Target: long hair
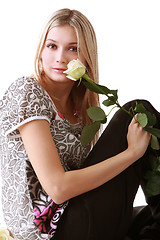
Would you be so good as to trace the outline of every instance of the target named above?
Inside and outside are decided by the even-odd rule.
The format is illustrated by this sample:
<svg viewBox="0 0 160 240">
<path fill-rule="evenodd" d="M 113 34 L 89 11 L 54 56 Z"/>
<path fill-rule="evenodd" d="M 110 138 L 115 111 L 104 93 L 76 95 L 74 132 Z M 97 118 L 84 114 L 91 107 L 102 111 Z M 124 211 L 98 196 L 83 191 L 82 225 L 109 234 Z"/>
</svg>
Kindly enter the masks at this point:
<svg viewBox="0 0 160 240">
<path fill-rule="evenodd" d="M 95 83 L 99 83 L 98 65 L 97 42 L 95 32 L 89 20 L 80 12 L 76 10 L 71 10 L 66 8 L 57 11 L 52 14 L 43 31 L 39 42 L 36 54 L 35 61 L 35 78 L 41 83 L 43 80 L 43 76 L 42 72 L 43 70 L 41 60 L 41 55 L 47 36 L 48 32 L 54 27 L 67 24 L 71 25 L 75 29 L 78 41 L 78 46 L 84 57 L 86 62 L 86 66 L 88 74 L 92 79 Z M 89 90 L 82 84 L 78 85 L 76 81 L 71 92 L 72 97 L 75 108 L 81 117 L 84 125 L 90 124 L 92 121 L 88 116 L 86 112 L 87 108 L 94 106 L 99 106 L 99 95 Z M 95 143 L 98 137 L 98 132 L 94 139 L 93 144 Z"/>
</svg>

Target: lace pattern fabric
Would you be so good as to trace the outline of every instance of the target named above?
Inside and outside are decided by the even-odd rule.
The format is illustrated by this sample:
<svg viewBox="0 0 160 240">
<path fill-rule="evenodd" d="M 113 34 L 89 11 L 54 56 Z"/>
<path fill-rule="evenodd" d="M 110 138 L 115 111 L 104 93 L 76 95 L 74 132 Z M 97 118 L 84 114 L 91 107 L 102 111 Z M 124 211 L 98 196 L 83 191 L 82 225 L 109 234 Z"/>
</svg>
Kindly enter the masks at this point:
<svg viewBox="0 0 160 240">
<path fill-rule="evenodd" d="M 2 100 L 0 102 L 0 120 L 1 140 L 0 145 L 1 161 L 2 183 L 2 199 L 4 218 L 8 227 L 13 234 L 15 239 L 19 240 L 26 239 L 34 240 L 45 239 L 50 239 L 55 233 L 59 219 L 67 206 L 68 202 L 57 206 L 46 193 L 39 182 L 26 153 L 18 128 L 20 126 L 30 121 L 38 119 L 46 119 L 50 124 L 51 133 L 57 148 L 63 166 L 66 172 L 67 171 L 79 168 L 86 157 L 88 153 L 89 149 L 81 145 L 80 141 L 80 137 L 82 126 L 79 124 L 72 126 L 67 120 L 63 120 L 58 114 L 54 105 L 49 96 L 37 81 L 32 78 L 24 77 L 13 82 L 4 95 Z"/>
</svg>

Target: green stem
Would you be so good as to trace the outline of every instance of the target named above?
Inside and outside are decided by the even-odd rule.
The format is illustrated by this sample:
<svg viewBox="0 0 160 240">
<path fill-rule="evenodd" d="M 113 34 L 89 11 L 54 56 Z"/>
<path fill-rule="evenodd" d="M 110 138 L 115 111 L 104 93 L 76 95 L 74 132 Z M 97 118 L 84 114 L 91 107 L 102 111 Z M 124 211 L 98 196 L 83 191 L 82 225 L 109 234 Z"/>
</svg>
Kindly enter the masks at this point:
<svg viewBox="0 0 160 240">
<path fill-rule="evenodd" d="M 81 77 L 84 78 L 86 81 L 93 82 L 87 74 L 85 74 Z"/>
<path fill-rule="evenodd" d="M 104 92 L 102 88 L 97 85 L 99 84 L 94 83 L 92 79 L 86 74 L 85 74 L 81 77 L 84 79 L 88 82 L 95 88 L 98 90 L 100 94 L 103 94 L 107 96 L 108 97 L 106 94 L 105 90 Z"/>
<path fill-rule="evenodd" d="M 130 111 L 128 111 L 120 105 L 118 101 L 117 100 L 116 104 L 119 108 L 128 114 L 132 117 L 133 117 L 133 116 Z"/>
<path fill-rule="evenodd" d="M 113 110 L 113 109 L 117 107 L 118 106 L 114 106 L 106 116 L 107 118 Z"/>
<path fill-rule="evenodd" d="M 91 78 L 90 80 L 90 77 L 86 74 L 85 74 L 81 77 L 90 83 L 91 84 L 95 86 L 93 87 L 96 87 L 99 91 L 100 89 L 101 93 L 105 95 L 109 98 L 111 97 L 107 95 L 105 91 L 103 91 L 103 89 L 98 87 L 98 84 L 95 84 Z M 126 110 L 126 109 L 121 106 L 118 101 L 115 101 L 115 105 L 119 108 L 121 109 L 132 117 L 133 117 L 133 113 L 132 115 L 131 112 Z"/>
</svg>

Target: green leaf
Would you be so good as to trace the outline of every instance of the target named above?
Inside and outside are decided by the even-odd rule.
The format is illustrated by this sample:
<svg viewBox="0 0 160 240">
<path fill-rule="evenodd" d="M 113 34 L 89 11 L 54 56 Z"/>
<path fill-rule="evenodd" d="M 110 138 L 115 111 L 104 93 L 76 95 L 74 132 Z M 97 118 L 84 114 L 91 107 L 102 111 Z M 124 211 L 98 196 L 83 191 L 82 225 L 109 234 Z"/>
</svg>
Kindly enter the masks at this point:
<svg viewBox="0 0 160 240">
<path fill-rule="evenodd" d="M 106 117 L 105 113 L 100 107 L 94 106 L 96 107 L 91 107 L 87 109 L 87 113 L 90 118 L 95 121 L 103 121 Z"/>
<path fill-rule="evenodd" d="M 101 120 L 101 123 L 104 124 L 107 122 L 107 117 L 104 118 L 106 119 Z"/>
<path fill-rule="evenodd" d="M 154 171 L 156 171 L 159 164 L 159 162 L 156 156 L 151 154 L 149 157 L 149 161 L 151 166 L 151 169 Z M 151 173 L 154 174 L 154 172 Z"/>
<path fill-rule="evenodd" d="M 152 135 L 151 144 L 151 148 L 155 150 L 159 150 L 160 148 L 159 142 L 156 136 Z"/>
<path fill-rule="evenodd" d="M 156 158 L 158 159 L 158 164 L 159 164 L 156 170 L 159 172 L 160 172 L 160 157 Z"/>
<path fill-rule="evenodd" d="M 83 146 L 85 146 L 89 144 L 93 139 L 97 131 L 98 131 L 100 127 L 100 123 L 101 122 L 98 121 L 94 122 L 91 124 L 84 127 L 81 135 L 81 139 L 80 139 Z"/>
<path fill-rule="evenodd" d="M 144 127 L 144 130 L 159 138 L 160 138 L 160 129 L 154 128 Z"/>
<path fill-rule="evenodd" d="M 148 119 L 148 123 L 147 126 L 154 126 L 156 123 L 156 116 L 155 115 L 150 113 L 150 112 L 147 111 L 145 114 L 146 114 Z"/>
<path fill-rule="evenodd" d="M 106 106 L 107 106 L 107 107 L 115 104 L 115 102 L 114 102 L 109 99 L 105 100 L 101 103 Z"/>
<path fill-rule="evenodd" d="M 156 118 L 154 114 L 152 114 L 148 111 L 147 110 L 143 105 L 142 103 L 138 104 L 138 102 L 135 108 L 136 113 L 145 113 L 147 115 L 148 121 L 147 126 L 154 126 L 156 122 Z"/>
<path fill-rule="evenodd" d="M 160 194 L 160 175 L 152 175 L 147 183 L 146 188 L 146 194 L 148 197 L 155 196 L 159 194 Z"/>
<path fill-rule="evenodd" d="M 145 128 L 143 127 L 147 126 L 148 120 L 147 115 L 144 113 L 139 113 L 137 116 L 137 120 L 142 127 Z"/>
<path fill-rule="evenodd" d="M 141 102 L 139 105 L 137 102 L 135 109 L 136 113 L 146 113 L 147 110 L 146 109 Z"/>
<path fill-rule="evenodd" d="M 91 80 L 87 74 L 85 74 L 83 75 L 83 79 L 82 83 L 90 90 L 99 94 L 103 94 L 107 96 L 109 95 L 107 94 L 111 94 L 116 98 L 114 99 L 118 98 L 117 94 L 117 90 L 111 90 L 109 89 L 105 86 L 97 84 Z"/>
<path fill-rule="evenodd" d="M 118 98 L 118 90 L 110 90 L 110 93 L 114 95 L 115 102 Z"/>
<path fill-rule="evenodd" d="M 95 92 L 99 94 L 103 94 L 106 95 L 110 94 L 110 90 L 106 87 L 101 85 L 99 85 L 91 81 L 90 82 L 86 81 L 82 81 L 85 86 L 86 87 L 91 91 Z"/>
<path fill-rule="evenodd" d="M 147 181 L 149 179 L 154 175 L 153 171 L 149 170 L 145 173 L 144 177 Z"/>
</svg>

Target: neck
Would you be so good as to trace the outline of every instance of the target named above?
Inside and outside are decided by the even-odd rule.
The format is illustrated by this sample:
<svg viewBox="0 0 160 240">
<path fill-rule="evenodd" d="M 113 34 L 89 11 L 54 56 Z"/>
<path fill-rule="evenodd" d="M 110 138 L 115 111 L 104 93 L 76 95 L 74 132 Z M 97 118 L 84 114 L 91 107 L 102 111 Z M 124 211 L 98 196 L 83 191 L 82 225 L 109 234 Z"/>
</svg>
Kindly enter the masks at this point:
<svg viewBox="0 0 160 240">
<path fill-rule="evenodd" d="M 53 81 L 50 83 L 47 82 L 47 85 L 45 82 L 42 84 L 44 88 L 48 93 L 52 99 L 56 106 L 58 110 L 66 108 L 68 104 L 71 100 L 70 94 L 73 86 L 74 84 L 74 82 L 70 81 L 67 82 L 69 83 L 54 83 Z"/>
<path fill-rule="evenodd" d="M 42 85 L 45 90 L 47 91 L 54 103 L 57 109 L 64 117 L 64 118 L 68 120 L 72 123 L 76 123 L 78 121 L 78 117 L 79 116 L 75 115 L 75 110 L 73 102 L 71 96 L 71 91 L 73 87 L 74 83 L 73 81 L 68 81 L 68 83 L 54 83 L 53 81 L 49 84 L 47 81 L 47 85 L 44 80 L 42 84 Z"/>
</svg>

